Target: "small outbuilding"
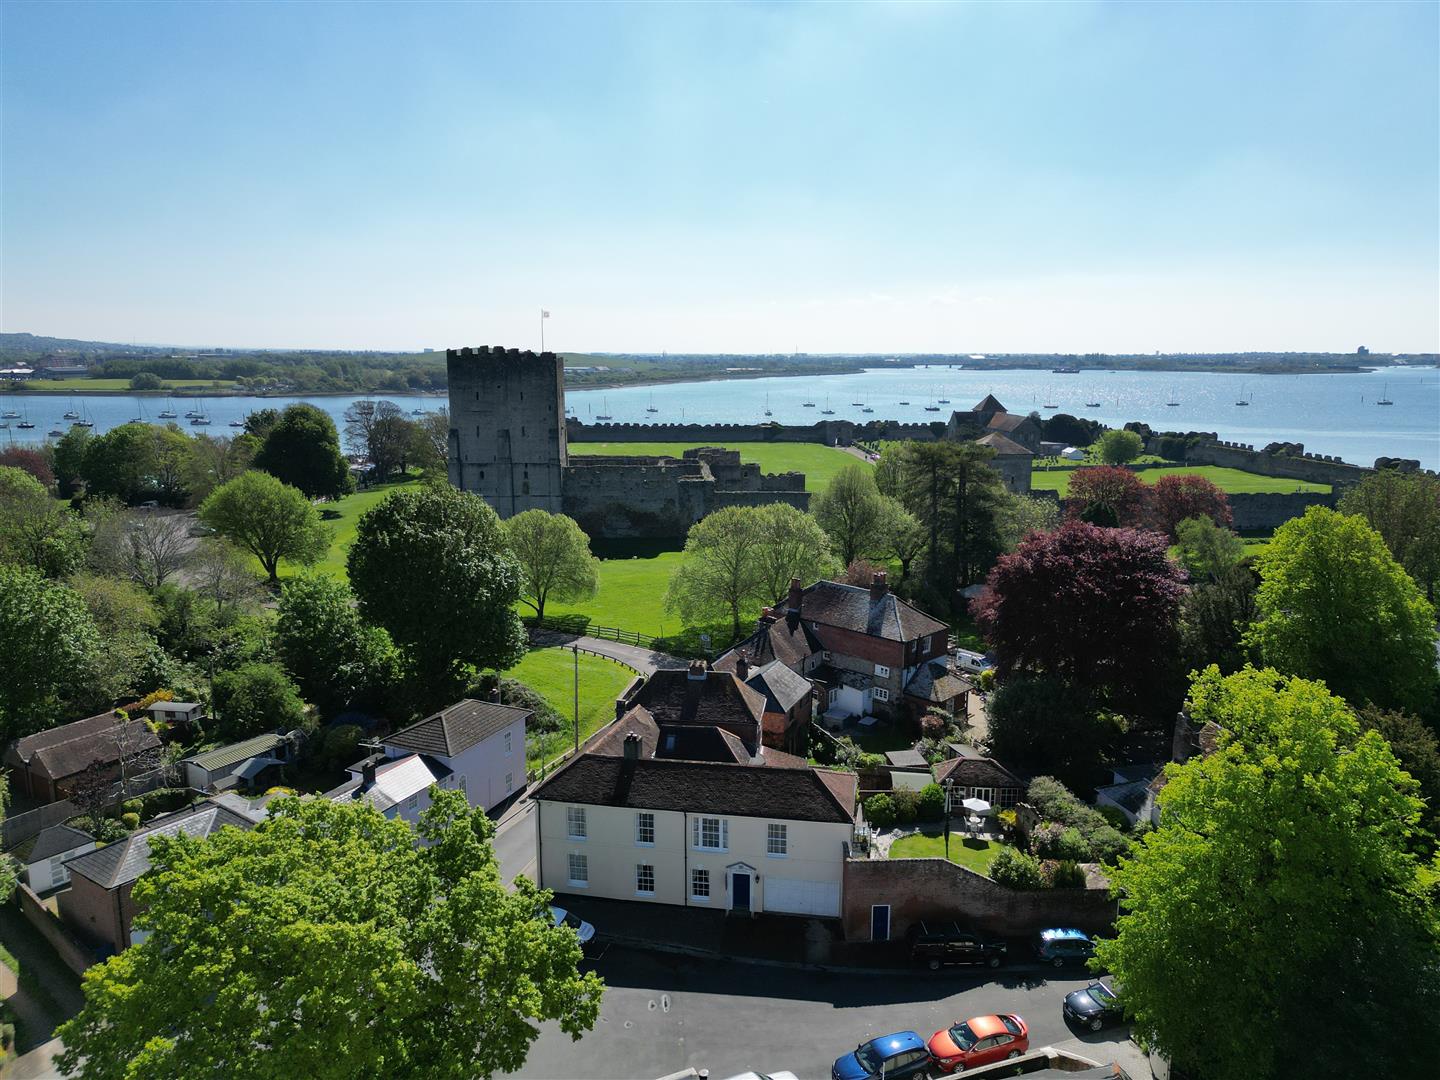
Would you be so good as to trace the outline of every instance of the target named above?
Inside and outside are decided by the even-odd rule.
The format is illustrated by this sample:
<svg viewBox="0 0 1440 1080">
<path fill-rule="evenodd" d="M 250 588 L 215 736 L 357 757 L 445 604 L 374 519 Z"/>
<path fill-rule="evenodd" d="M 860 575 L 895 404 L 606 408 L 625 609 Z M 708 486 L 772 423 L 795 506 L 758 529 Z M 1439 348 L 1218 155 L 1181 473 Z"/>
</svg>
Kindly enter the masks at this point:
<svg viewBox="0 0 1440 1080">
<path fill-rule="evenodd" d="M 69 883 L 71 874 L 65 864 L 68 860 L 96 849 L 96 841 L 88 832 L 61 824 L 42 829 L 28 850 L 16 851 L 23 863 L 26 883 L 37 893 L 42 893 Z"/>
</svg>

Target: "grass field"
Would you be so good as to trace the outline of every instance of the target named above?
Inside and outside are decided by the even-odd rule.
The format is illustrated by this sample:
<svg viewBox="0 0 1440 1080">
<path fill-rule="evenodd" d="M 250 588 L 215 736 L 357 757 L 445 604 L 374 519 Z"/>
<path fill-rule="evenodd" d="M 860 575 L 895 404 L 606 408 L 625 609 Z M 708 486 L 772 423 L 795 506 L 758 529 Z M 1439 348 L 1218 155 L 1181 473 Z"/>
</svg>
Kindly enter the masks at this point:
<svg viewBox="0 0 1440 1080">
<path fill-rule="evenodd" d="M 22 384 L 21 393 L 35 394 L 92 392 L 99 393 L 131 393 L 129 378 L 83 378 L 55 379 Z M 165 388 L 183 389 L 206 388 L 230 390 L 236 385 L 232 380 L 185 379 L 165 380 Z M 165 393 L 163 389 L 145 393 L 158 394 Z"/>
<path fill-rule="evenodd" d="M 1229 494 L 1240 494 L 1306 491 L 1311 492 L 1330 492 L 1330 485 L 1260 475 L 1226 467 L 1212 466 L 1177 466 L 1169 468 L 1140 470 L 1136 473 L 1145 483 L 1154 485 L 1161 476 L 1193 474 L 1205 476 Z M 1032 488 L 1055 490 L 1063 497 L 1068 494 L 1069 481 L 1075 469 L 1058 469 L 1053 471 L 1035 471 L 1032 476 Z"/>
<path fill-rule="evenodd" d="M 601 560 L 599 590 L 592 600 L 572 605 L 551 602 L 546 605 L 546 616 L 583 614 L 596 623 L 654 636 L 677 632 L 682 628 L 677 617 L 666 615 L 663 609 L 664 596 L 671 576 L 680 563 L 681 552 L 663 552 L 648 558 Z M 526 605 L 523 611 L 533 613 Z"/>
<path fill-rule="evenodd" d="M 334 531 L 334 539 L 325 556 L 313 569 L 336 578 L 345 578 L 348 548 L 354 539 L 359 516 L 377 504 L 395 489 L 420 482 L 414 477 L 405 480 L 388 482 L 319 506 L 324 523 Z M 288 563 L 281 563 L 280 576 L 284 578 L 304 572 L 304 568 Z M 329 517 L 333 513 L 339 517 Z"/>
<path fill-rule="evenodd" d="M 614 718 L 614 702 L 633 677 L 633 672 L 618 663 L 591 655 L 579 654 L 579 709 L 580 741 L 584 740 Z M 504 673 L 537 691 L 569 722 L 575 718 L 575 655 L 561 647 L 532 650 L 521 662 Z M 527 765 L 534 766 L 557 756 L 574 743 L 573 726 L 559 732 L 544 734 L 536 733 L 527 739 Z"/>
<path fill-rule="evenodd" d="M 726 448 L 740 451 L 742 462 L 757 462 L 764 473 L 803 472 L 806 476 L 806 491 L 821 492 L 833 477 L 846 467 L 855 463 L 873 469 L 871 464 L 842 450 L 811 443 L 783 443 L 729 442 L 721 444 Z M 669 455 L 679 458 L 684 450 L 717 443 L 641 442 L 570 443 L 569 450 L 570 455 Z"/>
<path fill-rule="evenodd" d="M 1000 842 L 975 839 L 962 832 L 952 831 L 950 839 L 950 861 L 988 877 L 989 866 L 1006 845 Z M 943 835 L 914 834 L 900 838 L 890 847 L 889 858 L 919 858 L 923 857 L 942 858 L 946 855 Z"/>
</svg>

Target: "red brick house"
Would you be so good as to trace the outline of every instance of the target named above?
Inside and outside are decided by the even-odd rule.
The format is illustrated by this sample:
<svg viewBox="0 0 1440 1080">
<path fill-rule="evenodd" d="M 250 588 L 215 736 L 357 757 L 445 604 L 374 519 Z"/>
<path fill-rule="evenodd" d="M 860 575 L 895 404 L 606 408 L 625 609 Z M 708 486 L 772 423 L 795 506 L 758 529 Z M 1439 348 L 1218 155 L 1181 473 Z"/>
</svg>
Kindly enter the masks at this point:
<svg viewBox="0 0 1440 1080">
<path fill-rule="evenodd" d="M 140 720 L 122 721 L 119 713 L 108 711 L 101 714 L 24 737 L 13 742 L 5 752 L 4 763 L 9 769 L 14 789 L 33 799 L 44 802 L 55 802 L 67 797 L 77 776 L 97 760 L 110 768 L 115 780 L 119 779 L 121 757 L 129 759 L 153 752 L 161 746 L 160 739 Z"/>
</svg>

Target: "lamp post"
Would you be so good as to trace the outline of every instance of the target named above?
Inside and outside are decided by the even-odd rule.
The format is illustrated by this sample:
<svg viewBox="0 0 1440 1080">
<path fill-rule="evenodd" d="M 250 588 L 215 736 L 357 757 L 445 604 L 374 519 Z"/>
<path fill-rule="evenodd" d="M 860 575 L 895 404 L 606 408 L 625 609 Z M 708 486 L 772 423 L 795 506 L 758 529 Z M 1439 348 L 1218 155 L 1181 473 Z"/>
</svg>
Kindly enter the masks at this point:
<svg viewBox="0 0 1440 1080">
<path fill-rule="evenodd" d="M 572 651 L 574 658 L 574 748 L 577 755 L 579 748 L 578 680 L 578 645 L 572 645 Z"/>
</svg>

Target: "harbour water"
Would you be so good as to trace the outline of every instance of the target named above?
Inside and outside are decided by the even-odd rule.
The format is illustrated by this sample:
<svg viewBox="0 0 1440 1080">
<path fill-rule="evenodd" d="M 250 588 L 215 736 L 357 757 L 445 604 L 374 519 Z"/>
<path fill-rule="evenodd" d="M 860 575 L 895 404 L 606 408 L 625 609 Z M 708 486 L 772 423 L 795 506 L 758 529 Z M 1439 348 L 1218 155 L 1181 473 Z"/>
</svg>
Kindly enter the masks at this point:
<svg viewBox="0 0 1440 1080">
<path fill-rule="evenodd" d="M 1440 469 L 1440 369 L 1415 367 L 1346 374 L 1258 375 L 1129 371 L 1062 374 L 1033 370 L 976 370 L 895 365 L 844 375 L 687 382 L 615 389 L 566 391 L 571 414 L 589 424 L 608 414 L 615 423 L 760 423 L 811 424 L 827 418 L 856 420 L 892 419 L 908 422 L 939 421 L 992 393 L 1010 412 L 1068 413 L 1116 425 L 1139 420 L 1158 430 L 1213 430 L 1221 439 L 1263 446 L 1271 442 L 1300 442 L 1310 451 L 1369 466 L 1377 456 L 1416 458 L 1427 468 Z M 173 421 L 188 430 L 233 435 L 230 423 L 259 408 L 279 408 L 298 400 L 309 400 L 343 424 L 343 413 L 359 395 L 299 397 L 71 395 L 0 394 L 0 410 L 26 412 L 36 428 L 20 431 L 17 418 L 1 419 L 0 444 L 43 440 L 49 430 L 67 430 L 71 422 L 62 416 L 72 409 L 93 422 L 97 434 L 142 415 L 153 423 L 167 406 L 180 415 Z M 380 395 L 409 413 L 443 407 L 444 396 Z M 212 421 L 208 426 L 191 426 L 184 413 L 199 409 Z"/>
</svg>

